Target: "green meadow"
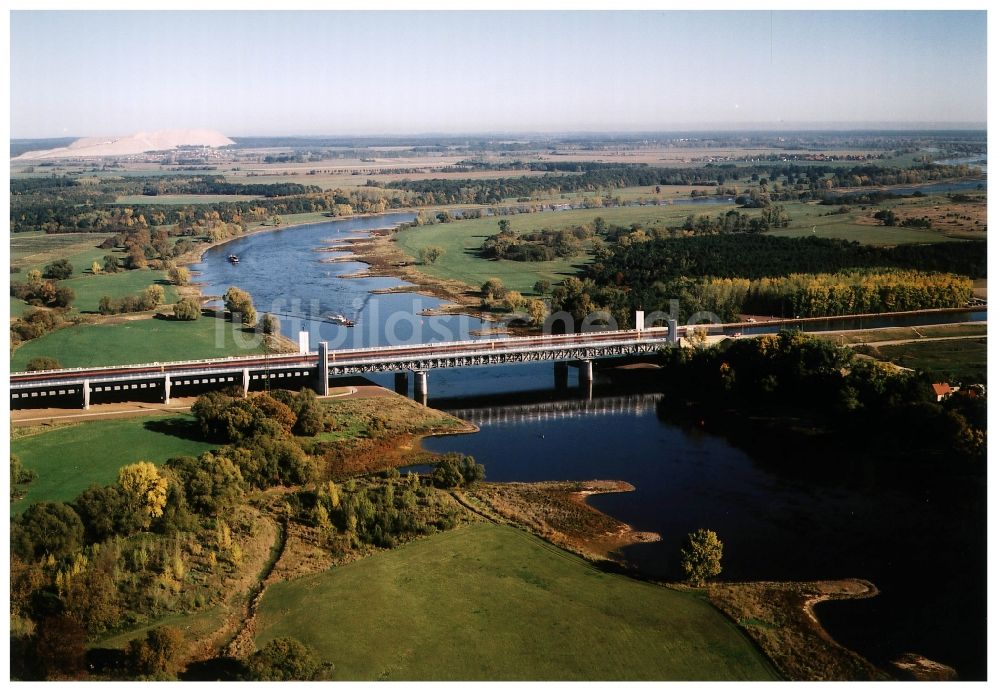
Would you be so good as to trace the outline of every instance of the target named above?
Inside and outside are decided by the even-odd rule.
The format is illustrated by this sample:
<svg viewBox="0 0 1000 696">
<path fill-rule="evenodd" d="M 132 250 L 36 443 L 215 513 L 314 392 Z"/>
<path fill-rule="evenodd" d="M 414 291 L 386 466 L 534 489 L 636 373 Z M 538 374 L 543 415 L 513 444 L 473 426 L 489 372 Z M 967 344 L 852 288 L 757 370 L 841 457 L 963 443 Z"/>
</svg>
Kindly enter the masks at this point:
<svg viewBox="0 0 1000 696">
<path fill-rule="evenodd" d="M 498 218 L 482 218 L 410 228 L 398 232 L 396 242 L 400 248 L 416 259 L 422 247 L 439 246 L 445 251 L 433 265 L 419 266 L 422 272 L 433 277 L 460 281 L 478 289 L 488 278 L 499 278 L 507 288 L 530 294 L 536 280 L 546 280 L 553 284 L 576 274 L 580 267 L 590 261 L 589 253 L 542 262 L 526 262 L 485 259 L 479 256 L 478 249 L 487 237 L 498 233 Z M 647 227 L 680 224 L 690 213 L 716 214 L 731 207 L 722 205 L 679 206 L 672 206 L 587 209 L 520 214 L 508 217 L 512 230 L 523 233 L 538 229 L 560 229 L 577 225 L 589 225 L 599 216 L 609 224 L 626 225 L 637 223 Z"/>
<path fill-rule="evenodd" d="M 108 274 L 93 275 L 89 272 L 60 282 L 74 290 L 75 294 L 73 309 L 79 313 L 97 313 L 101 297 L 106 296 L 117 298 L 137 294 L 150 285 L 157 284 L 162 286 L 165 292 L 165 304 L 171 304 L 177 301 L 177 294 L 174 286 L 168 283 L 165 272 L 145 269 Z"/>
<path fill-rule="evenodd" d="M 229 356 L 263 354 L 264 350 L 260 335 L 214 317 L 203 316 L 194 322 L 157 319 L 122 319 L 114 323 L 100 324 L 81 324 L 61 329 L 24 343 L 15 350 L 10 359 L 11 371 L 16 372 L 25 370 L 28 362 L 35 357 L 45 356 L 57 359 L 62 367 L 88 367 L 224 357 Z"/>
<path fill-rule="evenodd" d="M 277 637 L 292 636 L 312 648 L 321 660 L 333 663 L 332 678 L 340 680 L 765 680 L 777 678 L 766 660 L 737 628 L 696 593 L 679 591 L 610 574 L 523 531 L 490 524 L 476 524 L 441 533 L 324 572 L 269 587 L 259 608 L 258 647 Z"/>
<path fill-rule="evenodd" d="M 114 482 L 121 466 L 143 460 L 161 464 L 171 457 L 186 455 L 195 456 L 216 446 L 203 440 L 193 417 L 185 415 L 90 421 L 38 432 L 29 436 L 19 437 L 16 430 L 11 442 L 11 452 L 19 456 L 24 466 L 36 473 L 37 479 L 26 487 L 27 495 L 11 504 L 11 513 L 18 514 L 36 501 L 70 501 L 91 484 L 105 485 Z"/>
<path fill-rule="evenodd" d="M 987 337 L 934 341 L 913 342 L 893 345 L 877 346 L 877 353 L 879 358 L 910 369 L 926 371 L 932 379 L 964 383 L 985 383 L 987 374 Z"/>
</svg>

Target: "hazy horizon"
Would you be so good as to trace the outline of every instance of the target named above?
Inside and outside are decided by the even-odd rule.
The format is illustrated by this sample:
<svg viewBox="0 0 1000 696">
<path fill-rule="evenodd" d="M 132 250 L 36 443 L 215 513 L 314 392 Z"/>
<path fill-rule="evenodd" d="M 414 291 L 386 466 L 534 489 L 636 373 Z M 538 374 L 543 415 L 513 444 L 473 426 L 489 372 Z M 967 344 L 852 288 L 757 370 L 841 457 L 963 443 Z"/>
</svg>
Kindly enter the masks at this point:
<svg viewBox="0 0 1000 696">
<path fill-rule="evenodd" d="M 452 138 L 469 137 L 545 137 L 549 138 L 583 136 L 636 137 L 645 135 L 656 136 L 691 134 L 770 133 L 879 132 L 928 132 L 957 131 L 964 132 L 987 131 L 987 124 L 966 123 L 962 122 L 873 124 L 863 122 L 853 123 L 848 122 L 837 124 L 728 124 L 692 126 L 668 126 L 655 130 L 633 130 L 617 129 L 562 131 L 523 130 L 499 131 L 467 131 L 409 132 L 388 133 L 384 132 L 250 133 L 233 134 L 220 131 L 226 136 L 239 139 L 260 138 L 299 138 L 303 139 L 344 138 L 423 138 L 446 137 Z M 154 129 L 142 128 L 130 133 L 60 134 L 25 137 L 11 137 L 12 141 L 71 139 L 99 137 L 120 137 Z"/>
<path fill-rule="evenodd" d="M 233 137 L 289 137 L 613 133 L 790 130 L 974 130 L 986 128 L 986 13 L 982 11 L 771 12 L 767 11 L 521 12 L 56 12 L 16 11 L 11 14 L 11 138 L 16 139 L 117 136 L 163 129 L 211 128 Z"/>
</svg>

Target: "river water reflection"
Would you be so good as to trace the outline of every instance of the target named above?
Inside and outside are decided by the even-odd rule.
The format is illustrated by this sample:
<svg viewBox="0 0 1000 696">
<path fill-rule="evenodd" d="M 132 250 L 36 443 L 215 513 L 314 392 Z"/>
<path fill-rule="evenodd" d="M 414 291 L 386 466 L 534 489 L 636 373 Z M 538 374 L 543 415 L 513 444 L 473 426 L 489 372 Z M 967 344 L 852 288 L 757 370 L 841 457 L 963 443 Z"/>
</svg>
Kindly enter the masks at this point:
<svg viewBox="0 0 1000 696">
<path fill-rule="evenodd" d="M 956 499 L 932 488 L 893 490 L 877 485 L 835 485 L 787 475 L 784 461 L 757 461 L 722 438 L 662 421 L 648 395 L 604 396 L 597 387 L 592 402 L 579 401 L 575 410 L 562 399 L 550 408 L 543 404 L 482 408 L 448 401 L 449 410 L 479 423 L 479 433 L 425 439 L 425 447 L 436 452 L 461 451 L 484 463 L 490 481 L 622 479 L 637 487 L 634 493 L 591 496 L 590 504 L 640 530 L 658 532 L 664 541 L 625 548 L 624 557 L 648 575 L 680 580 L 679 548 L 689 532 L 702 527 L 716 530 L 725 544 L 723 580 L 806 580 L 857 577 L 872 580 L 882 591 L 874 600 L 822 603 L 816 612 L 834 637 L 882 665 L 905 652 L 916 652 L 958 668 L 963 678 L 985 677 L 985 549 L 984 506 L 967 499 L 961 502 L 971 514 L 956 511 Z"/>
</svg>

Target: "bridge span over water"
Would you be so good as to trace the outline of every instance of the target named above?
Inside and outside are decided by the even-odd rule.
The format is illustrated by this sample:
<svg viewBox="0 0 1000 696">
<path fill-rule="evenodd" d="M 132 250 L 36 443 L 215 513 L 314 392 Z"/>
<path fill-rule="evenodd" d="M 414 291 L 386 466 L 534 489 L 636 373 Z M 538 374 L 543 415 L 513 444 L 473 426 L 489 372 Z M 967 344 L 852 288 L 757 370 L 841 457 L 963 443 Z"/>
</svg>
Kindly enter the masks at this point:
<svg viewBox="0 0 1000 696">
<path fill-rule="evenodd" d="M 414 396 L 425 399 L 428 391 L 427 375 L 430 370 L 534 362 L 555 362 L 557 380 L 572 365 L 579 369 L 580 382 L 589 383 L 593 378 L 594 359 L 638 357 L 655 353 L 685 334 L 672 321 L 670 326 L 626 331 L 614 331 L 504 338 L 339 350 L 329 350 L 326 343 L 320 343 L 318 351 L 312 352 L 187 361 L 14 373 L 10 375 L 11 409 L 47 406 L 53 401 L 73 402 L 86 410 L 93 401 L 162 401 L 168 404 L 172 396 L 188 396 L 229 386 L 241 388 L 245 394 L 253 389 L 313 387 L 319 395 L 328 395 L 330 377 L 380 372 L 395 372 L 397 390 L 406 390 L 409 372 L 414 375 Z"/>
</svg>

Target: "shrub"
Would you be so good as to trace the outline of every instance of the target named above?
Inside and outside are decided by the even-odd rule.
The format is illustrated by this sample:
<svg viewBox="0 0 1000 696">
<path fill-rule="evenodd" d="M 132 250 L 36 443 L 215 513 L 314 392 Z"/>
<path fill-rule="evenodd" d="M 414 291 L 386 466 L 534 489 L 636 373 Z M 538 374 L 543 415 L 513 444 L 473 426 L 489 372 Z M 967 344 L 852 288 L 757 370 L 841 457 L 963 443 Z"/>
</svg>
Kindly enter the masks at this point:
<svg viewBox="0 0 1000 696">
<path fill-rule="evenodd" d="M 276 317 L 271 314 L 264 314 L 261 319 L 257 327 L 260 332 L 266 335 L 273 335 L 278 331 L 279 323 Z"/>
<path fill-rule="evenodd" d="M 252 679 L 260 681 L 307 681 L 316 677 L 321 665 L 312 650 L 293 638 L 279 638 L 273 640 L 248 658 L 247 665 Z"/>
<path fill-rule="evenodd" d="M 11 535 L 11 548 L 22 557 L 29 560 L 46 555 L 60 557 L 75 553 L 83 543 L 84 528 L 79 516 L 74 509 L 65 503 L 53 502 L 42 502 L 31 505 L 12 526 Z"/>
<path fill-rule="evenodd" d="M 201 316 L 201 303 L 200 298 L 188 297 L 183 298 L 173 306 L 174 318 L 183 321 L 195 321 Z"/>
<path fill-rule="evenodd" d="M 11 454 L 9 459 L 10 463 L 10 499 L 14 500 L 22 496 L 25 493 L 19 487 L 30 483 L 35 480 L 36 476 L 35 472 L 24 467 L 19 457 L 15 454 Z"/>
<path fill-rule="evenodd" d="M 464 484 L 468 485 L 483 479 L 485 474 L 484 467 L 480 464 L 476 463 L 473 457 L 454 453 L 447 453 L 444 458 L 433 466 L 432 473 L 432 481 L 435 487 L 442 488 L 454 488 Z"/>
<path fill-rule="evenodd" d="M 70 278 L 73 272 L 73 266 L 68 260 L 64 258 L 52 262 L 45 267 L 43 274 L 44 277 L 56 280 L 64 280 Z"/>
<path fill-rule="evenodd" d="M 419 258 L 422 265 L 433 265 L 444 253 L 444 248 L 437 246 L 423 247 L 419 251 Z"/>
<path fill-rule="evenodd" d="M 126 657 L 132 670 L 135 674 L 151 676 L 156 675 L 171 675 L 176 672 L 177 661 L 181 656 L 181 649 L 183 645 L 183 634 L 178 628 L 160 626 L 148 631 L 146 637 L 133 639 L 126 648 Z"/>
<path fill-rule="evenodd" d="M 31 309 L 11 325 L 11 332 L 12 342 L 16 339 L 22 341 L 27 341 L 45 334 L 55 328 L 58 322 L 58 317 L 56 313 L 47 310 L 37 309 Z"/>
<path fill-rule="evenodd" d="M 54 358 L 44 356 L 40 356 L 31 359 L 27 364 L 26 369 L 29 371 L 56 370 L 62 368 L 58 360 Z"/>
<path fill-rule="evenodd" d="M 106 255 L 103 260 L 103 270 L 107 273 L 118 273 L 121 269 L 119 265 L 118 257 L 114 255 Z"/>
</svg>

